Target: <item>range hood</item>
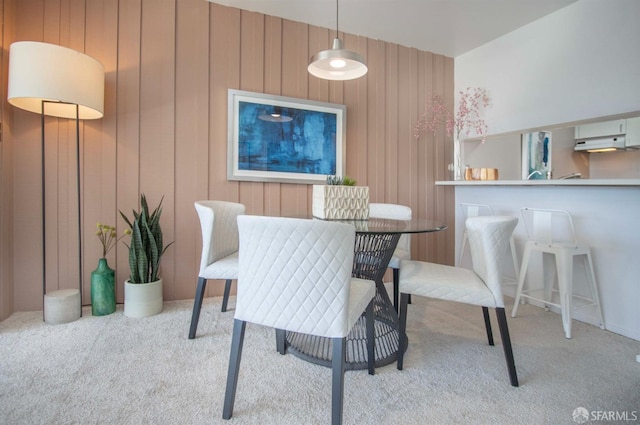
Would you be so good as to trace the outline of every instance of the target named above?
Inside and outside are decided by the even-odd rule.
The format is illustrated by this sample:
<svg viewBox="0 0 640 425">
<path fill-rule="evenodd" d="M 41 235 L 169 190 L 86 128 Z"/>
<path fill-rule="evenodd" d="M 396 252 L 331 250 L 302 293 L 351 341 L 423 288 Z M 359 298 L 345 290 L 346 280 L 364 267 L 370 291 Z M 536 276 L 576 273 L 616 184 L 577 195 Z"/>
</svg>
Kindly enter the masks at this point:
<svg viewBox="0 0 640 425">
<path fill-rule="evenodd" d="M 640 117 L 630 118 L 584 124 L 575 127 L 575 150 L 586 152 L 598 152 L 621 151 L 636 149 L 640 148 Z"/>
<path fill-rule="evenodd" d="M 574 149 L 576 151 L 584 151 L 593 153 L 596 152 L 604 152 L 620 150 L 626 150 L 625 143 L 625 136 L 616 136 L 614 137 L 609 137 L 581 140 L 577 140 Z"/>
</svg>

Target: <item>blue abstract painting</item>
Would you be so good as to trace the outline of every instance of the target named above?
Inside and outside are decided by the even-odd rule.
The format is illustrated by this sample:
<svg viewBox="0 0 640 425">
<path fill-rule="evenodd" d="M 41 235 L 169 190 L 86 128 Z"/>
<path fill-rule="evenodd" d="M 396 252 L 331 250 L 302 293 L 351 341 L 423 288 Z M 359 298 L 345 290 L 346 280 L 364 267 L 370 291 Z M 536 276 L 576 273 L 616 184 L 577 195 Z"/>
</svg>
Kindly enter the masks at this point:
<svg viewBox="0 0 640 425">
<path fill-rule="evenodd" d="M 324 112 L 241 101 L 238 106 L 239 125 L 238 130 L 238 169 L 242 170 L 293 173 L 336 175 L 336 149 L 337 121 L 335 113 Z"/>
<path fill-rule="evenodd" d="M 328 175 L 344 175 L 345 159 L 345 136 L 346 106 L 342 105 L 306 99 L 299 99 L 260 93 L 228 89 L 228 145 L 227 176 L 229 180 L 315 184 L 324 183 Z"/>
</svg>

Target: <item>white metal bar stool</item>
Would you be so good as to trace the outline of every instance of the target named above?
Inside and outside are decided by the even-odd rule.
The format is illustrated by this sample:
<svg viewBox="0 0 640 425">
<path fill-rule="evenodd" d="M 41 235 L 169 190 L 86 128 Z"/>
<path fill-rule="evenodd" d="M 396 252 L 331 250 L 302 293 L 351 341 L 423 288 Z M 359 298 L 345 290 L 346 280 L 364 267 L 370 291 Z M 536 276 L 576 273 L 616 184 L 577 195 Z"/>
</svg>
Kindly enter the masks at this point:
<svg viewBox="0 0 640 425">
<path fill-rule="evenodd" d="M 463 222 L 466 222 L 466 219 L 470 217 L 483 216 L 493 216 L 494 213 L 491 207 L 492 206 L 481 204 L 460 203 L 459 205 L 463 214 Z M 513 234 L 510 239 L 510 250 L 512 258 L 515 275 L 517 280 L 519 273 L 519 263 Z M 458 258 L 457 266 L 460 266 L 464 257 L 468 240 L 468 234 L 466 226 L 463 233 L 462 241 Z M 509 277 L 509 283 L 513 285 L 515 281 Z"/>
<path fill-rule="evenodd" d="M 555 306 L 561 309 L 563 325 L 566 338 L 571 338 L 571 322 L 574 299 L 582 301 L 574 307 L 594 306 L 602 329 L 605 329 L 598 293 L 592 259 L 589 246 L 577 244 L 572 217 L 568 211 L 560 210 L 522 208 L 521 213 L 528 237 L 523 254 L 523 261 L 518 281 L 512 317 L 516 317 L 518 306 L 521 298 L 527 298 L 542 302 L 547 310 L 549 305 Z M 544 287 L 523 290 L 524 283 L 531 256 L 534 251 L 542 252 L 542 260 Z M 573 293 L 573 259 L 577 256 L 583 256 L 586 276 L 591 294 L 591 298 L 577 295 Z M 559 302 L 553 302 L 553 292 L 559 292 Z M 556 282 L 559 289 L 555 290 Z"/>
</svg>

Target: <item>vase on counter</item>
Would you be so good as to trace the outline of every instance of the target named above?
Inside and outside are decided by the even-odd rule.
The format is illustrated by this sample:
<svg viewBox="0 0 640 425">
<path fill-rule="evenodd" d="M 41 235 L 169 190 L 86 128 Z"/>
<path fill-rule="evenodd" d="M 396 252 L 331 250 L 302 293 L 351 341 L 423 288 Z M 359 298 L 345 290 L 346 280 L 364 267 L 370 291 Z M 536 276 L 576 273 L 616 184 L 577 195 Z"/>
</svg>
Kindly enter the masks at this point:
<svg viewBox="0 0 640 425">
<path fill-rule="evenodd" d="M 91 274 L 91 303 L 93 316 L 101 316 L 110 314 L 116 311 L 115 277 L 115 271 L 109 267 L 106 258 L 100 258 L 98 262 L 98 266 Z"/>
<path fill-rule="evenodd" d="M 452 171 L 452 179 L 456 181 L 461 181 L 465 180 L 465 175 L 464 177 L 465 170 L 462 164 L 462 144 L 463 140 L 458 137 L 454 137 L 453 144 L 453 159 L 450 170 Z"/>
</svg>

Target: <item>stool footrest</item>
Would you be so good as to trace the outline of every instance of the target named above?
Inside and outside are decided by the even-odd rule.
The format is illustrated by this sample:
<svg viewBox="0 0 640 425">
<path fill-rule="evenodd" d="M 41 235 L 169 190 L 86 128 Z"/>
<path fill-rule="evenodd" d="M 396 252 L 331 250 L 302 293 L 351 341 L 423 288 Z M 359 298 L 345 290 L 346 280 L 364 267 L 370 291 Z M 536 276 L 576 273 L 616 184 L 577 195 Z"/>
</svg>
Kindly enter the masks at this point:
<svg viewBox="0 0 640 425">
<path fill-rule="evenodd" d="M 537 292 L 541 293 L 544 292 L 544 289 L 532 289 L 521 291 L 521 298 L 527 298 L 535 300 L 545 304 L 552 305 L 561 308 L 560 301 L 556 302 L 552 300 L 547 300 L 540 296 L 533 295 L 529 294 Z M 583 302 L 577 303 L 572 303 L 572 309 L 574 309 L 592 306 L 597 306 L 597 303 L 591 298 L 581 295 L 573 294 L 572 296 L 573 300 L 578 300 Z M 553 288 L 552 293 L 556 295 L 559 294 L 559 290 Z"/>
</svg>

